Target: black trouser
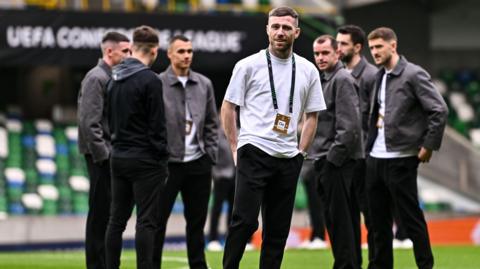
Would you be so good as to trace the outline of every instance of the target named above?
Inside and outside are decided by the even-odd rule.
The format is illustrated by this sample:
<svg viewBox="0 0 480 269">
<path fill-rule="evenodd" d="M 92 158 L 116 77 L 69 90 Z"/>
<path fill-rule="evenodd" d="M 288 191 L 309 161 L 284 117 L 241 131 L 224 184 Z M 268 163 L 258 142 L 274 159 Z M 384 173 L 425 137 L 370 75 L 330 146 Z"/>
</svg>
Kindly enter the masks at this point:
<svg viewBox="0 0 480 269">
<path fill-rule="evenodd" d="M 226 219 L 227 227 L 229 226 L 232 213 L 234 196 L 235 188 L 235 178 L 220 178 L 214 180 L 213 193 L 213 201 L 210 213 L 210 224 L 209 241 L 219 240 L 218 232 L 219 220 L 224 200 L 228 202 L 228 214 Z"/>
<path fill-rule="evenodd" d="M 332 248 L 334 259 L 334 268 L 342 269 L 359 268 L 358 257 L 361 253 L 359 243 L 355 240 L 358 236 L 360 227 L 356 215 L 358 211 L 353 183 L 353 176 L 355 164 L 355 160 L 347 160 L 341 167 L 337 167 L 323 158 L 315 162 L 315 167 L 319 174 L 319 192 L 322 198 L 324 204 L 326 225 Z"/>
<path fill-rule="evenodd" d="M 222 266 L 226 269 L 237 269 L 244 252 L 245 246 L 258 227 L 258 215 L 261 207 L 263 224 L 262 245 L 259 269 L 275 269 L 280 268 L 283 256 L 284 249 L 289 232 L 293 210 L 296 188 L 299 174 L 304 157 L 300 154 L 293 158 L 275 158 L 252 145 L 247 144 L 237 150 L 237 172 L 233 213 L 227 236 Z"/>
<path fill-rule="evenodd" d="M 91 155 L 87 154 L 85 157 L 87 167 L 90 180 L 89 199 L 89 209 L 86 224 L 86 237 L 85 241 L 86 261 L 86 265 L 87 269 L 102 269 L 106 268 L 105 255 L 105 235 L 110 214 L 111 192 L 111 187 L 110 164 L 108 159 L 101 163 L 94 163 Z"/>
<path fill-rule="evenodd" d="M 163 221 L 162 225 L 161 240 L 160 240 L 162 247 L 164 242 L 167 222 L 178 194 L 180 191 L 184 207 L 184 215 L 186 222 L 186 232 L 187 250 L 189 265 L 190 269 L 208 269 L 204 251 L 205 244 L 204 231 L 203 233 L 208 211 L 208 204 L 211 188 L 211 173 L 212 163 L 206 154 L 200 158 L 191 162 L 181 163 L 177 163 L 169 162 L 169 177 L 166 184 L 164 200 L 162 199 L 164 205 L 162 209 Z"/>
<path fill-rule="evenodd" d="M 112 170 L 112 199 L 111 212 L 106 237 L 106 248 L 107 268 L 112 269 L 117 269 L 120 265 L 120 259 L 122 247 L 122 235 L 128 220 L 132 213 L 134 205 L 136 206 L 137 218 L 136 226 L 135 243 L 137 259 L 137 268 L 154 269 L 160 268 L 160 247 L 159 243 L 161 220 L 161 200 L 168 172 L 167 170 L 166 161 L 160 161 L 152 159 L 132 159 L 112 158 L 111 162 Z"/>
<path fill-rule="evenodd" d="M 325 222 L 323 212 L 323 204 L 320 196 L 317 190 L 317 174 L 314 168 L 313 161 L 311 160 L 306 160 L 303 164 L 301 175 L 307 196 L 308 207 L 308 211 L 310 219 L 312 231 L 310 239 L 319 238 L 325 241 Z"/>
<path fill-rule="evenodd" d="M 429 269 L 433 267 L 433 259 L 426 222 L 422 211 L 419 206 L 417 184 L 417 170 L 419 162 L 417 156 L 404 158 L 382 159 L 370 157 L 367 160 L 367 192 L 375 244 L 375 253 L 373 259 L 369 265 L 369 268 L 376 269 L 386 269 L 393 268 L 393 251 L 392 246 L 393 234 L 392 230 L 393 220 L 393 209 L 398 215 L 399 225 L 404 227 L 409 238 L 413 241 L 415 257 L 418 268 L 425 269 Z"/>
<path fill-rule="evenodd" d="M 358 222 L 360 226 L 361 224 L 360 218 L 361 220 L 360 212 L 363 213 L 365 225 L 367 230 L 367 236 L 369 261 L 373 260 L 374 248 L 373 232 L 371 232 L 371 221 L 368 204 L 367 203 L 367 197 L 365 185 L 366 185 L 366 163 L 365 159 L 360 159 L 356 161 L 354 173 L 353 185 L 355 190 L 355 194 L 357 201 L 359 212 L 354 216 L 359 219 L 355 221 Z M 359 233 L 356 239 L 360 248 L 360 254 L 361 252 L 361 233 Z M 362 264 L 362 255 L 358 256 L 360 267 Z"/>
</svg>

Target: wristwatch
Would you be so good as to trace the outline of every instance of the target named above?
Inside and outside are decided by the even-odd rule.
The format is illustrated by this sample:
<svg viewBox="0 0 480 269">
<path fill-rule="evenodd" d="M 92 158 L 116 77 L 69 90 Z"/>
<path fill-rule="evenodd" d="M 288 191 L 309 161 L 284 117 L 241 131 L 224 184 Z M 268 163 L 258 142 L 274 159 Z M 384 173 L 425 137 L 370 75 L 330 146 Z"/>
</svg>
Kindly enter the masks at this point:
<svg viewBox="0 0 480 269">
<path fill-rule="evenodd" d="M 302 154 L 303 158 L 306 159 L 307 159 L 308 155 L 308 153 L 306 151 L 300 150 L 300 154 Z"/>
</svg>

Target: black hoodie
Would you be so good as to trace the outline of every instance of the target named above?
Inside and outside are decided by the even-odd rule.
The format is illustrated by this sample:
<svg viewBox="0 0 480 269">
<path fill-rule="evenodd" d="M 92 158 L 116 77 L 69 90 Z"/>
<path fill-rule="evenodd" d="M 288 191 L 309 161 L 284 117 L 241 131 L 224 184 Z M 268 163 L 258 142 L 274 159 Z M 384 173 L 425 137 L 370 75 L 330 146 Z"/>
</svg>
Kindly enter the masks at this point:
<svg viewBox="0 0 480 269">
<path fill-rule="evenodd" d="M 112 152 L 112 158 L 133 158 L 164 159 L 168 157 L 167 142 L 167 137 L 165 123 L 165 118 L 162 94 L 162 85 L 160 79 L 151 69 L 135 58 L 127 58 L 112 69 L 112 80 L 109 85 L 108 90 L 108 106 L 109 124 L 111 132 Z"/>
</svg>

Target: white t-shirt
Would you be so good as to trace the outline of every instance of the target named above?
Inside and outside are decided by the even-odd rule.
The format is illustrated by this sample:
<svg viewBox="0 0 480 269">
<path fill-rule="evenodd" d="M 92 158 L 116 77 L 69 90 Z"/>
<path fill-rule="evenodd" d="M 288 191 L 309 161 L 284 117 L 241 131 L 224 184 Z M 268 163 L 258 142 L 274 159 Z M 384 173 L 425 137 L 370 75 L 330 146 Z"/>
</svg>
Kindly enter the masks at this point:
<svg viewBox="0 0 480 269">
<path fill-rule="evenodd" d="M 318 71 L 314 65 L 304 58 L 295 54 L 296 71 L 293 104 L 293 112 L 286 135 L 273 131 L 274 123 L 277 113 L 273 106 L 266 55 L 264 50 L 239 61 L 234 68 L 230 82 L 225 95 L 224 100 L 240 106 L 240 122 L 241 126 L 238 138 L 237 149 L 246 144 L 252 144 L 273 157 L 290 158 L 298 154 L 297 126 L 302 117 L 303 113 L 314 112 L 326 109 Z M 291 56 L 287 59 L 280 59 L 271 54 L 274 82 L 279 114 L 289 115 L 289 102 L 292 72 L 292 65 Z"/>
<path fill-rule="evenodd" d="M 380 116 L 377 123 L 378 129 L 377 136 L 375 141 L 371 153 L 370 151 L 370 156 L 377 158 L 399 158 L 415 156 L 419 153 L 416 149 L 404 151 L 396 152 L 389 152 L 386 147 L 385 140 L 385 130 L 384 126 L 383 117 L 385 114 L 385 101 L 386 81 L 387 75 L 392 71 L 387 71 L 383 76 L 381 83 L 380 91 L 378 101 L 379 99 L 379 114 Z"/>
<path fill-rule="evenodd" d="M 189 162 L 198 159 L 203 155 L 196 137 L 197 127 L 193 121 L 189 107 L 187 101 L 185 104 L 185 109 L 186 121 L 191 123 L 190 129 L 190 133 L 185 135 L 185 154 L 182 162 Z M 177 76 L 178 79 L 182 84 L 185 90 L 186 84 L 188 80 L 188 76 Z"/>
</svg>

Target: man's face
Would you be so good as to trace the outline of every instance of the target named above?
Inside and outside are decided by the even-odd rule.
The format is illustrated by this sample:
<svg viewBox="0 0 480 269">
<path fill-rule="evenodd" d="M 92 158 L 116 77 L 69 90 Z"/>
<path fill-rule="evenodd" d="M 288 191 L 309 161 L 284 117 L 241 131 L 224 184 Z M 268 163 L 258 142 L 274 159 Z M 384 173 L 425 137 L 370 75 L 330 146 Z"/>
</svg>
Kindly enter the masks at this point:
<svg viewBox="0 0 480 269">
<path fill-rule="evenodd" d="M 320 44 L 316 42 L 314 43 L 313 48 L 315 62 L 320 71 L 328 71 L 332 70 L 335 65 L 337 64 L 338 60 L 338 55 L 331 45 L 331 42 L 332 41 L 328 40 Z"/>
<path fill-rule="evenodd" d="M 175 40 L 170 46 L 167 53 L 168 58 L 169 58 L 172 65 L 173 66 L 178 69 L 189 69 L 191 65 L 193 56 L 193 51 L 192 44 L 190 41 L 186 42 L 181 40 Z"/>
<path fill-rule="evenodd" d="M 111 60 L 111 64 L 115 65 L 119 64 L 122 60 L 129 56 L 130 56 L 131 51 L 130 50 L 130 43 L 128 42 L 120 42 L 118 43 L 113 43 L 109 46 L 107 48 L 107 52 L 108 56 Z"/>
<path fill-rule="evenodd" d="M 300 30 L 296 25 L 296 19 L 290 16 L 282 16 L 280 17 L 272 16 L 268 18 L 267 32 L 269 39 L 269 43 L 272 50 L 285 53 L 290 50 L 293 44 L 295 39 L 299 36 Z"/>
<path fill-rule="evenodd" d="M 375 38 L 377 39 L 372 39 L 368 41 L 369 46 L 371 54 L 374 60 L 377 65 L 381 65 L 383 66 L 390 62 L 392 55 L 396 50 L 396 41 L 392 40 L 393 41 L 386 41 L 381 38 Z"/>
<path fill-rule="evenodd" d="M 336 37 L 336 38 L 338 45 L 338 55 L 340 60 L 346 63 L 349 63 L 352 59 L 355 53 L 355 47 L 351 39 L 351 35 L 350 34 L 346 34 L 338 33 Z"/>
</svg>

